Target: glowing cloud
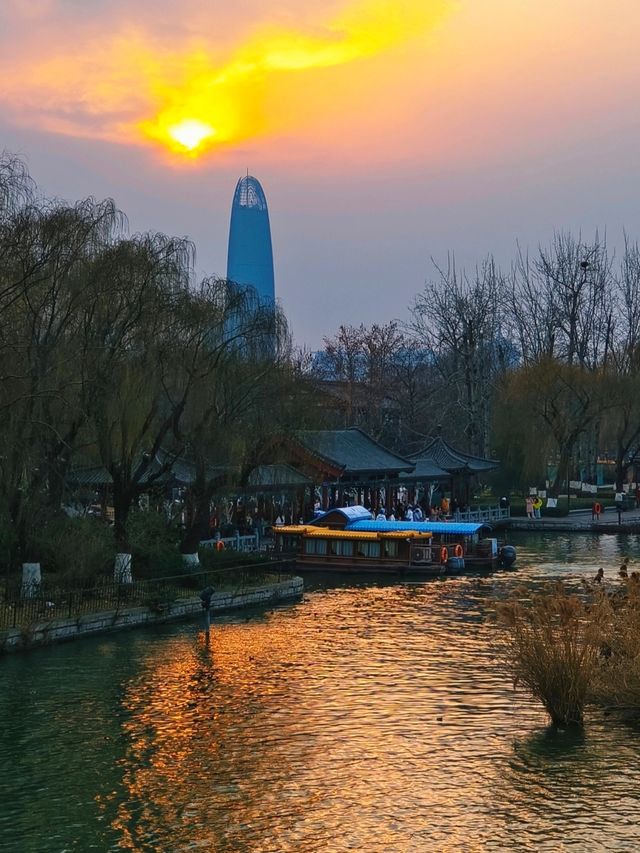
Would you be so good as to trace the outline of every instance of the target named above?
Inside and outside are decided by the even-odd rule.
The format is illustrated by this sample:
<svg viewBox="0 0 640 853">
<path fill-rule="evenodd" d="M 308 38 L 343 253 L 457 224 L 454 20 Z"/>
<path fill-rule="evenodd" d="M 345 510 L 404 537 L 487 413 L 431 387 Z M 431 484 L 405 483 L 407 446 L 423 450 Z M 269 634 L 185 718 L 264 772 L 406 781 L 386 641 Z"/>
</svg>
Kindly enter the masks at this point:
<svg viewBox="0 0 640 853">
<path fill-rule="evenodd" d="M 299 119 L 284 103 L 274 108 L 273 90 L 282 91 L 282 79 L 373 56 L 429 31 L 443 14 L 447 0 L 364 0 L 346 5 L 339 14 L 312 29 L 263 26 L 221 58 L 206 41 L 185 43 L 180 50 L 166 49 L 166 43 L 154 41 L 147 31 L 136 30 L 117 33 L 109 39 L 90 40 L 79 53 L 16 63 L 15 56 L 1 68 L 6 84 L 0 97 L 19 119 L 47 130 L 126 143 L 153 142 L 170 151 L 193 159 L 216 147 L 233 145 L 256 136 L 298 128 Z"/>
</svg>

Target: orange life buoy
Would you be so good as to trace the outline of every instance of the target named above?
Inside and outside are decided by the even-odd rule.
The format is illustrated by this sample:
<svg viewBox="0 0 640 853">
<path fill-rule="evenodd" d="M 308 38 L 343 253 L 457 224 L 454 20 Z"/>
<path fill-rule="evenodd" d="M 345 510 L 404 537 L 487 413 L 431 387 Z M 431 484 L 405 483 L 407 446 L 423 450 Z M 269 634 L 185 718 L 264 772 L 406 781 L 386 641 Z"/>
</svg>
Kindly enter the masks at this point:
<svg viewBox="0 0 640 853">
<path fill-rule="evenodd" d="M 446 546 L 442 546 L 440 550 L 440 559 L 442 564 L 446 563 L 448 559 L 448 550 Z"/>
<path fill-rule="evenodd" d="M 219 539 L 216 543 L 216 549 L 217 551 L 221 551 L 225 549 L 225 545 L 223 541 Z"/>
<path fill-rule="evenodd" d="M 455 545 L 454 551 L 454 555 L 459 558 L 463 557 L 463 553 L 464 553 L 462 545 L 459 543 Z"/>
<path fill-rule="evenodd" d="M 594 514 L 595 514 L 599 515 L 601 512 L 601 506 L 599 503 L 595 503 L 594 506 Z"/>
</svg>

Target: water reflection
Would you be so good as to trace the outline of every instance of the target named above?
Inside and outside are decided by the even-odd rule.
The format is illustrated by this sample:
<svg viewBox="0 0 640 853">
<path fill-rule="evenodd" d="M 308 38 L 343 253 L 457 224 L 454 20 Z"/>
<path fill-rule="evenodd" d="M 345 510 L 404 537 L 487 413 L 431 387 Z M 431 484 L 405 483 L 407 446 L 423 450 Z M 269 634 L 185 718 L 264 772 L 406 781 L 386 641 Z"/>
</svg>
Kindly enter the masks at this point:
<svg viewBox="0 0 640 853">
<path fill-rule="evenodd" d="M 514 743 L 514 754 L 498 792 L 509 812 L 510 820 L 531 836 L 537 849 L 556 849 L 551 840 L 558 837 L 558 826 L 569 817 L 568 825 L 572 843 L 580 849 L 629 850 L 637 849 L 637 832 L 635 823 L 640 797 L 637 788 L 637 772 L 640 755 L 640 740 L 629 740 L 627 728 L 620 723 L 602 718 L 590 723 L 585 732 L 546 728 Z M 598 844 L 594 840 L 594 830 L 597 826 Z"/>
<path fill-rule="evenodd" d="M 0 695 L 0 712 L 13 722 L 0 738 L 0 760 L 12 784 L 5 792 L 0 818 L 0 848 L 19 851 L 102 850 L 210 850 L 225 853 L 317 853 L 321 851 L 399 851 L 562 850 L 635 850 L 633 822 L 640 788 L 639 734 L 611 718 L 595 718 L 582 735 L 546 729 L 543 711 L 512 688 L 496 665 L 489 614 L 495 601 L 520 584 L 547 580 L 568 569 L 578 578 L 639 548 L 637 540 L 602 537 L 599 551 L 590 535 L 577 539 L 522 538 L 518 572 L 401 585 L 346 585 L 309 592 L 301 604 L 247 617 L 215 620 L 208 645 L 198 624 L 170 627 L 53 649 L 2 661 L 7 688 Z"/>
</svg>

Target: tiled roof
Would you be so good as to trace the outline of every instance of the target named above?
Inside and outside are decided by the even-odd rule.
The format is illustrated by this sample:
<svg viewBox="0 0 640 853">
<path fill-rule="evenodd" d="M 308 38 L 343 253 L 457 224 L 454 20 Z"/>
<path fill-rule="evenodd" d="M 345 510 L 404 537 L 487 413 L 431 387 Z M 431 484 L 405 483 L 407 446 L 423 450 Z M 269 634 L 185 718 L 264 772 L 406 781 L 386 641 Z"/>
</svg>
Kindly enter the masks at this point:
<svg viewBox="0 0 640 853">
<path fill-rule="evenodd" d="M 415 460 L 415 467 L 413 471 L 409 473 L 404 473 L 400 475 L 400 479 L 409 481 L 422 480 L 448 480 L 452 474 L 437 465 L 430 459 L 424 458 Z"/>
<path fill-rule="evenodd" d="M 354 474 L 381 473 L 396 475 L 404 471 L 411 471 L 415 467 L 413 462 L 388 450 L 356 426 L 342 430 L 331 430 L 301 431 L 296 434 L 297 441 L 313 454 L 342 468 L 344 474 Z"/>
<path fill-rule="evenodd" d="M 490 460 L 470 455 L 451 447 L 442 437 L 438 436 L 421 451 L 411 456 L 417 468 L 421 462 L 427 465 L 434 465 L 450 474 L 459 473 L 475 473 L 493 470 L 499 466 L 499 462 L 495 460 Z"/>
<path fill-rule="evenodd" d="M 292 486 L 303 486 L 311 484 L 312 480 L 305 476 L 299 471 L 287 464 L 282 463 L 267 465 L 260 465 L 253 469 L 248 476 L 247 483 L 250 487 L 272 488 Z"/>
<path fill-rule="evenodd" d="M 194 481 L 196 473 L 194 463 L 180 457 L 174 459 L 172 455 L 161 449 L 151 463 L 147 471 L 143 476 L 141 482 L 145 483 L 169 461 L 171 467 L 159 477 L 155 478 L 152 482 L 160 484 L 174 483 L 182 485 L 188 485 Z M 101 466 L 72 468 L 68 473 L 66 479 L 68 483 L 84 486 L 103 486 L 112 484 L 112 478 L 107 469 Z M 223 473 L 224 469 L 207 466 L 207 476 L 212 478 Z"/>
</svg>

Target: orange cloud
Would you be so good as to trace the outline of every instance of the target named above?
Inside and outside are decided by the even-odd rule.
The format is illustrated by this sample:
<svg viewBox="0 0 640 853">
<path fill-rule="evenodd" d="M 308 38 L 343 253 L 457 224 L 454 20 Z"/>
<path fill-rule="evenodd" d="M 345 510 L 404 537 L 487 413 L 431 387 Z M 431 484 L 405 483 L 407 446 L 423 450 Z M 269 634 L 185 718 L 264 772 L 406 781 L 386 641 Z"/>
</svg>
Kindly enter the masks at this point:
<svg viewBox="0 0 640 853">
<path fill-rule="evenodd" d="M 221 56 L 206 38 L 186 42 L 178 49 L 167 47 L 167 40 L 155 40 L 146 29 L 133 28 L 99 40 L 92 36 L 76 53 L 16 62 L 15 57 L 2 68 L 4 83 L 0 98 L 19 120 L 53 132 L 133 144 L 153 143 L 176 154 L 193 158 L 223 146 L 232 146 L 256 137 L 298 129 L 301 118 L 284 103 L 274 103 L 273 91 L 286 92 L 281 79 L 299 77 L 304 85 L 303 75 L 374 56 L 431 30 L 443 15 L 448 0 L 359 0 L 347 4 L 329 20 L 302 27 L 262 26 Z M 333 100 L 339 100 L 339 92 L 333 92 Z"/>
</svg>

